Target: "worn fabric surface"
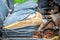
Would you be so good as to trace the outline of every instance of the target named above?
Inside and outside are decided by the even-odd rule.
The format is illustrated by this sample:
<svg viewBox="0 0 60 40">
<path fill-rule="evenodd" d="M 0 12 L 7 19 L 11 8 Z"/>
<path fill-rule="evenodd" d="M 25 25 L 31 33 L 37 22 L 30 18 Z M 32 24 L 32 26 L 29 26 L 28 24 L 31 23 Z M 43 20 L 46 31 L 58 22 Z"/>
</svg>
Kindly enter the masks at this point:
<svg viewBox="0 0 60 40">
<path fill-rule="evenodd" d="M 9 8 L 10 9 L 14 10 L 14 0 L 6 0 L 6 3 Z"/>
<path fill-rule="evenodd" d="M 22 21 L 21 20 L 29 18 L 29 15 L 32 15 L 32 18 L 34 14 L 35 16 L 36 12 L 35 8 L 37 7 L 36 3 L 32 0 L 30 0 L 21 4 L 16 4 L 16 6 L 14 8 L 14 12 L 7 17 L 4 22 L 4 26 L 5 26 L 9 25 L 18 21 Z M 24 28 L 15 29 L 5 30 L 6 32 L 5 33 L 7 32 L 7 37 L 8 36 L 30 36 L 34 35 L 34 31 L 37 29 L 37 25 L 35 28 L 35 24 L 34 26 L 31 26 Z M 11 30 L 15 30 L 17 32 L 9 31 Z M 21 31 L 22 31 L 22 32 L 21 33 Z M 6 35 L 6 34 L 5 34 L 5 35 Z"/>
<path fill-rule="evenodd" d="M 15 9 L 18 9 L 16 10 L 5 19 L 4 24 L 6 26 L 16 22 L 24 19 L 31 14 L 37 14 L 35 13 L 36 11 L 32 9 L 35 9 L 37 7 L 36 3 L 34 1 L 30 1 L 30 0 L 20 5 L 18 3 L 15 7 Z M 27 5 L 26 6 L 26 4 L 27 4 Z M 31 8 L 31 9 L 30 10 L 30 8 Z"/>
<path fill-rule="evenodd" d="M 16 6 L 14 8 L 14 12 L 17 11 L 27 9 L 31 9 L 32 7 L 32 9 L 36 8 L 37 4 L 33 1 L 35 0 L 28 0 L 28 1 L 21 4 L 16 4 Z"/>
<path fill-rule="evenodd" d="M 6 4 L 3 0 L 0 0 L 0 16 L 1 20 L 4 20 L 5 16 L 8 14 L 9 10 L 9 9 Z"/>
</svg>

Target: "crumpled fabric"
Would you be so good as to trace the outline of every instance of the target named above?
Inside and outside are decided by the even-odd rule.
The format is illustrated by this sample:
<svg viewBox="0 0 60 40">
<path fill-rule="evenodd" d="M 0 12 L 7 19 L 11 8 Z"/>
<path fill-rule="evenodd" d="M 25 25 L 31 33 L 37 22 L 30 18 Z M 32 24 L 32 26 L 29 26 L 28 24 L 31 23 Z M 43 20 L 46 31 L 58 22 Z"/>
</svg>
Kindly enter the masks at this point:
<svg viewBox="0 0 60 40">
<path fill-rule="evenodd" d="M 16 4 L 16 6 L 14 8 L 14 12 L 20 10 L 28 9 L 32 8 L 36 8 L 37 6 L 37 4 L 33 1 L 35 0 L 28 0 L 28 1 L 21 4 Z"/>
<path fill-rule="evenodd" d="M 1 20 L 4 20 L 5 16 L 8 14 L 9 10 L 9 9 L 6 4 L 3 0 L 0 0 L 0 16 Z"/>
<path fill-rule="evenodd" d="M 6 26 L 14 23 L 18 21 L 24 20 L 24 19 L 28 18 L 29 14 L 30 15 L 36 14 L 36 11 L 32 9 L 35 9 L 37 7 L 36 3 L 31 0 L 28 1 L 22 4 L 17 4 L 14 9 L 14 12 L 7 17 L 4 22 L 4 26 Z M 7 33 L 6 35 L 11 36 L 30 36 L 34 35 L 34 31 L 39 27 L 37 26 L 33 25 L 35 26 L 30 26 L 22 28 L 15 29 L 5 30 Z M 16 31 L 17 32 L 9 31 L 12 30 Z M 18 33 L 19 31 L 20 33 Z M 30 10 L 30 8 L 31 8 L 31 9 Z M 23 32 L 21 32 L 21 31 L 22 31 Z"/>
<path fill-rule="evenodd" d="M 20 36 L 33 36 L 35 32 L 35 30 L 39 27 L 37 26 L 29 26 L 27 27 L 15 29 L 5 30 L 7 33 L 6 35 L 9 36 L 17 36 L 15 37 Z M 12 31 L 13 30 L 15 31 Z"/>
<path fill-rule="evenodd" d="M 15 8 L 16 9 L 18 10 L 16 10 L 6 18 L 4 22 L 4 26 L 5 26 L 9 25 L 18 21 L 20 21 L 24 19 L 26 19 L 27 15 L 28 17 L 29 15 L 34 13 L 35 15 L 36 13 L 36 11 L 34 10 L 32 10 L 37 7 L 37 6 L 35 2 L 29 0 L 29 1 L 26 2 L 19 5 L 17 4 Z M 31 9 L 29 8 L 33 8 Z"/>
<path fill-rule="evenodd" d="M 32 14 L 30 13 L 35 13 L 35 11 L 31 10 L 20 10 L 22 11 L 15 12 L 7 17 L 4 22 L 4 26 L 5 26 L 9 25 L 18 21 L 20 21 L 24 19 L 27 19 L 25 18 L 29 16 L 28 15 Z"/>
<path fill-rule="evenodd" d="M 14 10 L 14 0 L 6 0 L 6 3 L 9 8 L 10 9 Z"/>
</svg>

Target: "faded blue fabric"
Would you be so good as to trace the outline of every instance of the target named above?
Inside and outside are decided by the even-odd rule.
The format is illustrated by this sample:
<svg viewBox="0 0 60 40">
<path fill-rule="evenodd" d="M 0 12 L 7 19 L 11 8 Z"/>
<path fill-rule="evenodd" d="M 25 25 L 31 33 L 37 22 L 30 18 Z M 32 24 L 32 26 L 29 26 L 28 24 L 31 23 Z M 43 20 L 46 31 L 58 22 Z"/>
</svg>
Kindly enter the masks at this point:
<svg viewBox="0 0 60 40">
<path fill-rule="evenodd" d="M 27 27 L 15 29 L 13 29 L 7 30 L 9 29 L 5 30 L 7 33 L 6 35 L 9 36 L 33 36 L 35 31 L 38 27 L 39 26 L 29 26 Z"/>
<path fill-rule="evenodd" d="M 6 26 L 16 22 L 24 19 L 31 14 L 34 14 L 32 13 L 37 14 L 35 12 L 37 11 L 33 10 L 34 8 L 38 7 L 34 4 L 37 4 L 32 1 L 28 1 L 20 5 L 16 5 L 18 6 L 14 8 L 18 9 L 5 19 L 4 24 Z M 31 7 L 32 9 L 30 9 Z M 20 10 L 20 8 L 21 8 L 21 9 Z M 18 10 L 20 11 L 17 11 Z"/>
<path fill-rule="evenodd" d="M 28 0 L 28 1 L 21 4 L 18 4 L 14 7 L 14 11 L 18 11 L 24 9 L 35 8 L 37 7 L 37 4 L 33 1 L 35 0 Z"/>
<path fill-rule="evenodd" d="M 4 26 L 5 26 L 9 25 L 18 21 L 20 21 L 27 18 L 30 14 L 36 14 L 36 11 L 32 9 L 35 9 L 37 6 L 35 2 L 32 1 L 34 0 L 30 0 L 22 4 L 17 4 L 14 9 L 14 12 L 7 17 L 4 22 Z M 17 31 L 15 32 L 8 30 L 4 30 L 6 31 L 5 34 L 7 31 L 7 34 L 5 35 L 10 36 L 30 36 L 34 35 L 34 31 L 36 30 L 37 26 L 33 25 L 35 26 L 23 27 L 25 28 L 12 29 L 13 30 Z M 24 32 L 21 32 L 22 31 Z M 19 34 L 19 32 L 20 32 L 20 33 Z"/>
<path fill-rule="evenodd" d="M 36 11 L 32 10 L 28 9 L 30 10 L 21 10 L 17 12 L 15 12 L 8 17 L 6 19 L 4 22 L 4 24 L 5 26 L 16 22 L 19 21 L 23 20 L 25 18 L 32 13 L 36 13 L 34 12 Z"/>
<path fill-rule="evenodd" d="M 25 3 L 27 2 L 24 3 L 19 5 L 19 4 L 15 7 L 17 9 L 14 11 L 14 13 L 12 13 L 11 15 L 6 18 L 6 20 L 4 22 L 5 27 L 6 25 L 10 25 L 11 24 L 21 20 L 27 17 L 29 15 L 36 12 L 36 11 L 29 8 L 33 8 L 34 9 L 36 6 L 34 6 L 35 4 L 33 2 L 31 3 L 31 6 L 29 2 L 27 5 Z M 34 35 L 34 31 L 38 28 L 34 26 L 24 27 L 24 28 L 12 29 L 12 30 L 15 30 L 16 32 L 10 31 L 10 30 L 6 30 L 7 31 L 7 36 L 31 36 Z M 21 33 L 21 31 L 24 31 Z M 31 0 L 30 2 L 33 1 Z M 25 4 L 24 6 L 23 4 Z M 20 7 L 22 7 L 20 8 Z M 33 4 L 32 3 L 33 3 Z M 26 6 L 25 6 L 26 5 Z M 44 7 L 43 7 L 44 8 Z M 20 32 L 20 33 L 19 33 Z"/>
<path fill-rule="evenodd" d="M 14 10 L 14 0 L 6 0 L 6 2 L 9 8 L 13 10 Z"/>
<path fill-rule="evenodd" d="M 6 4 L 3 0 L 0 0 L 0 17 L 3 21 L 5 17 L 8 13 L 9 11 L 9 10 Z"/>
<path fill-rule="evenodd" d="M 4 17 L 2 13 L 0 11 L 0 19 L 3 20 L 4 20 Z"/>
</svg>

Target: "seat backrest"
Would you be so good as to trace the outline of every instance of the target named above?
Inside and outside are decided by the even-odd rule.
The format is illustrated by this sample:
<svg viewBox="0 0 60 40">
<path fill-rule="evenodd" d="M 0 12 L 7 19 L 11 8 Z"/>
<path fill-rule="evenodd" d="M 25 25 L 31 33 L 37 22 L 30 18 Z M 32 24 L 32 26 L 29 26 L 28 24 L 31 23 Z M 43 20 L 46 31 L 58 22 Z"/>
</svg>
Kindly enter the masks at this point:
<svg viewBox="0 0 60 40">
<path fill-rule="evenodd" d="M 0 16 L 2 16 L 2 18 L 0 17 L 3 21 L 5 17 L 8 13 L 9 11 L 9 9 L 5 2 L 3 1 L 5 0 L 0 0 Z"/>
</svg>

